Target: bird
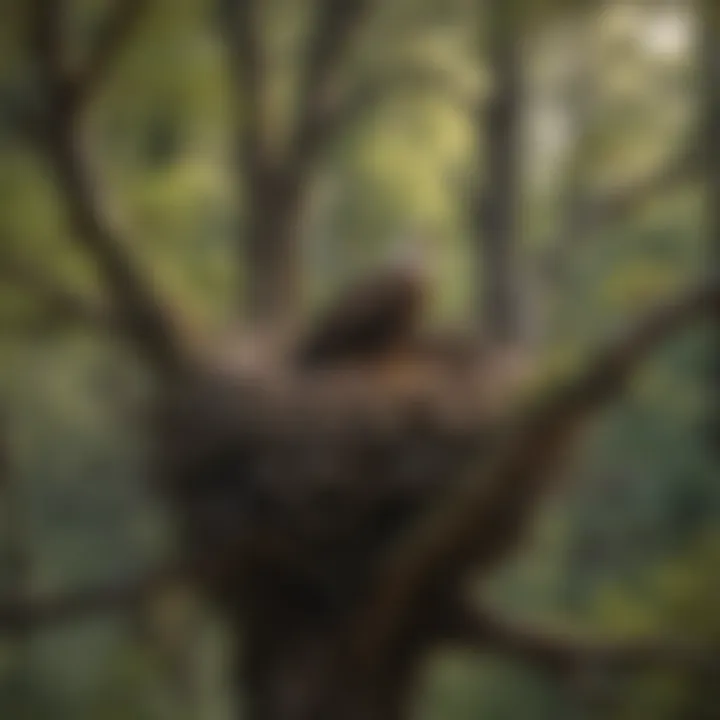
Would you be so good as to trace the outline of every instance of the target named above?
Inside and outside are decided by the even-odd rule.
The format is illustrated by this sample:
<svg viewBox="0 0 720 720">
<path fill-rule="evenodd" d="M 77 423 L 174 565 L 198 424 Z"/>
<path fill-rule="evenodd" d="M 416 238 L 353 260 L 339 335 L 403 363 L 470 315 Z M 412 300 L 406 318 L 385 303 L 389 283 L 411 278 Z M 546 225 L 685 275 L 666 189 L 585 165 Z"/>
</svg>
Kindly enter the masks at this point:
<svg viewBox="0 0 720 720">
<path fill-rule="evenodd" d="M 419 330 L 429 303 L 431 291 L 430 264 L 428 260 L 429 243 L 427 236 L 412 234 L 393 246 L 389 260 L 381 268 L 357 280 L 329 307 L 300 339 L 295 357 L 296 367 L 304 371 L 318 370 L 379 361 L 398 353 Z"/>
</svg>

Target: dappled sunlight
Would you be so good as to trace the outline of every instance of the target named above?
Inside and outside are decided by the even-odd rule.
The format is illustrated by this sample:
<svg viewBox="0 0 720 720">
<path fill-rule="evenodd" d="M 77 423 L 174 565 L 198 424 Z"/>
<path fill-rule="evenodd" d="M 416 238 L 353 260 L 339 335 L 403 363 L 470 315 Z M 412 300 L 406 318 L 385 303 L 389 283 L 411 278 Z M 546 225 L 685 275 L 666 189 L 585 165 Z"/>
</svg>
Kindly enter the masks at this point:
<svg viewBox="0 0 720 720">
<path fill-rule="evenodd" d="M 0 717 L 21 720 L 459 720 L 492 719 L 698 720 L 716 713 L 720 539 L 718 360 L 719 279 L 714 268 L 720 236 L 720 18 L 712 3 L 531 0 L 32 0 L 0 3 L 0 614 Z"/>
</svg>

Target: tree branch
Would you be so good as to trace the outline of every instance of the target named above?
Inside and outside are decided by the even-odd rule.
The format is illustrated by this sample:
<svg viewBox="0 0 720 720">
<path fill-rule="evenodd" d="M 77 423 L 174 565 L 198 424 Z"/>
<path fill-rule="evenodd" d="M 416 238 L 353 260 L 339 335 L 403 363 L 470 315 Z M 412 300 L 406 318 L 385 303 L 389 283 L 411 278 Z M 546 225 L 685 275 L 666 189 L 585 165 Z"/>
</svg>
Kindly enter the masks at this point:
<svg viewBox="0 0 720 720">
<path fill-rule="evenodd" d="M 92 169 L 86 153 L 83 123 L 82 102 L 108 72 L 132 23 L 133 14 L 118 8 L 111 35 L 114 40 L 93 59 L 100 64 L 78 84 L 64 66 L 62 34 L 64 3 L 60 0 L 33 0 L 33 51 L 47 94 L 48 109 L 45 120 L 44 145 L 60 190 L 65 199 L 76 242 L 96 263 L 122 317 L 122 325 L 137 348 L 154 367 L 164 373 L 172 373 L 184 368 L 185 360 L 180 334 L 171 313 L 158 298 L 152 284 L 136 265 L 98 190 L 99 181 Z"/>
<path fill-rule="evenodd" d="M 318 0 L 316 21 L 307 46 L 303 86 L 304 96 L 314 100 L 326 90 L 346 55 L 356 35 L 374 4 L 374 0 Z"/>
<path fill-rule="evenodd" d="M 95 587 L 56 595 L 22 598 L 0 599 L 0 634 L 11 635 L 37 631 L 49 626 L 53 627 L 110 613 L 124 611 L 144 603 L 164 588 L 177 577 L 177 571 L 164 569 L 125 580 L 112 582 Z"/>
<path fill-rule="evenodd" d="M 347 55 L 355 37 L 374 6 L 374 0 L 319 0 L 316 21 L 307 45 L 304 73 L 301 83 L 300 102 L 297 125 L 291 147 L 291 155 L 301 167 L 308 165 L 309 158 L 314 158 L 316 149 L 327 123 L 327 109 L 333 105 L 333 97 L 338 95 L 336 84 L 338 69 Z"/>
<path fill-rule="evenodd" d="M 695 644 L 660 638 L 609 638 L 545 627 L 510 619 L 486 607 L 479 609 L 465 609 L 450 620 L 447 637 L 450 641 L 524 663 L 551 674 L 564 676 L 576 674 L 589 667 L 620 671 L 658 667 L 697 665 L 713 660 L 712 652 Z"/>
<path fill-rule="evenodd" d="M 43 328 L 61 323 L 79 323 L 102 329 L 117 329 L 119 325 L 117 317 L 110 307 L 99 301 L 76 292 L 19 255 L 3 250 L 0 254 L 0 284 L 13 285 L 26 292 L 41 305 L 42 311 L 39 326 Z"/>
<path fill-rule="evenodd" d="M 264 118 L 265 112 L 265 97 L 264 90 L 266 82 L 265 67 L 260 39 L 259 18 L 259 5 L 257 0 L 222 0 L 221 9 L 222 29 L 224 33 L 230 58 L 231 69 L 235 88 L 241 99 L 239 110 L 242 115 L 239 131 L 239 147 L 238 170 L 245 174 L 247 182 L 253 182 L 254 170 L 262 165 L 262 159 L 268 151 Z"/>
<path fill-rule="evenodd" d="M 144 14 L 150 6 L 149 0 L 115 0 L 115 6 L 107 18 L 91 53 L 86 61 L 84 70 L 75 79 L 75 95 L 78 103 L 85 105 L 92 101 L 98 91 L 112 72 Z"/>
<path fill-rule="evenodd" d="M 428 597 L 456 590 L 471 572 L 489 572 L 517 546 L 533 515 L 550 477 L 582 424 L 620 394 L 636 369 L 665 339 L 700 317 L 720 314 L 720 282 L 712 281 L 689 290 L 651 312 L 599 352 L 586 368 L 559 386 L 545 392 L 511 424 L 492 457 L 468 473 L 467 481 L 441 507 L 422 518 L 390 554 L 377 594 L 361 624 L 360 651 L 370 663 L 386 656 L 389 650 L 417 621 L 415 609 L 422 610 Z"/>
<path fill-rule="evenodd" d="M 699 174 L 700 161 L 699 152 L 695 146 L 668 159 L 666 164 L 624 187 L 618 188 L 602 197 L 589 201 L 588 214 L 593 226 L 597 225 L 604 227 L 611 223 L 623 222 L 631 215 L 646 204 L 673 190 Z"/>
</svg>

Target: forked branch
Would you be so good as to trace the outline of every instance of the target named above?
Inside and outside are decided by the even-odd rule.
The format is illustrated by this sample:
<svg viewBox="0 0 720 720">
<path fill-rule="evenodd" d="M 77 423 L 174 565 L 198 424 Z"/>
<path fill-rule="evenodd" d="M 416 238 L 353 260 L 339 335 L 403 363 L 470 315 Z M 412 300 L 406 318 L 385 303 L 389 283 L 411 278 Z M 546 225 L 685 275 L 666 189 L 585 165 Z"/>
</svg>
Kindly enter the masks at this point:
<svg viewBox="0 0 720 720">
<path fill-rule="evenodd" d="M 300 169 L 308 166 L 316 157 L 321 146 L 326 147 L 324 130 L 330 129 L 329 120 L 334 99 L 340 94 L 337 85 L 339 72 L 351 49 L 356 37 L 374 7 L 374 0 L 319 0 L 313 30 L 308 41 L 305 57 L 305 65 L 300 90 L 300 105 L 297 123 L 290 151 L 291 156 Z M 327 136 L 328 143 L 333 138 Z"/>
<path fill-rule="evenodd" d="M 93 100 L 98 91 L 102 89 L 108 77 L 112 72 L 142 18 L 150 5 L 149 0 L 117 0 L 102 28 L 85 63 L 85 68 L 75 79 L 75 93 L 78 102 L 86 105 Z"/>
<path fill-rule="evenodd" d="M 356 35 L 374 4 L 373 0 L 318 0 L 314 28 L 307 46 L 303 89 L 305 97 L 315 100 L 328 89 L 328 84 L 332 82 Z"/>
<path fill-rule="evenodd" d="M 382 657 L 418 622 L 413 610 L 425 607 L 428 598 L 455 590 L 472 573 L 487 573 L 515 549 L 536 510 L 538 502 L 572 437 L 581 425 L 621 393 L 637 367 L 666 339 L 702 316 L 717 316 L 720 312 L 720 282 L 714 280 L 688 290 L 651 312 L 599 352 L 586 368 L 559 386 L 545 392 L 513 422 L 495 455 L 479 469 L 470 469 L 466 483 L 441 507 L 420 520 L 390 555 L 383 582 L 379 583 L 376 597 L 361 624 L 360 651 L 371 662 Z"/>
<path fill-rule="evenodd" d="M 32 49 L 46 95 L 47 109 L 44 119 L 43 145 L 66 203 L 76 242 L 94 260 L 114 302 L 125 333 L 147 360 L 162 373 L 171 373 L 180 369 L 185 360 L 179 330 L 171 313 L 157 295 L 150 281 L 136 265 L 99 189 L 99 180 L 88 157 L 84 127 L 84 104 L 94 95 L 114 64 L 146 2 L 119 3 L 106 32 L 104 41 L 91 56 L 87 69 L 76 76 L 68 72 L 65 62 L 65 49 L 62 35 L 63 17 L 67 8 L 64 0 L 34 0 L 32 7 L 33 15 Z"/>
</svg>

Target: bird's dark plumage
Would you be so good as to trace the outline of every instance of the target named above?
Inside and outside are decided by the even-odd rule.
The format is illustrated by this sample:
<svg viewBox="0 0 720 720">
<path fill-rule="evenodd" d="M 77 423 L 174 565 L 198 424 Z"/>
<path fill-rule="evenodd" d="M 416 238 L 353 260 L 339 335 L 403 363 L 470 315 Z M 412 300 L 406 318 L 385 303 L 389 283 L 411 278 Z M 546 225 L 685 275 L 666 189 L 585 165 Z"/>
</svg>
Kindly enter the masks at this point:
<svg viewBox="0 0 720 720">
<path fill-rule="evenodd" d="M 360 282 L 343 295 L 318 322 L 301 342 L 296 356 L 298 368 L 312 369 L 342 365 L 352 362 L 367 362 L 386 356 L 399 346 L 416 330 L 422 315 L 426 293 L 425 283 L 420 275 L 405 269 L 395 268 Z"/>
</svg>

